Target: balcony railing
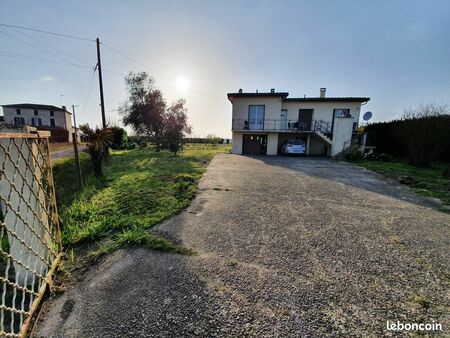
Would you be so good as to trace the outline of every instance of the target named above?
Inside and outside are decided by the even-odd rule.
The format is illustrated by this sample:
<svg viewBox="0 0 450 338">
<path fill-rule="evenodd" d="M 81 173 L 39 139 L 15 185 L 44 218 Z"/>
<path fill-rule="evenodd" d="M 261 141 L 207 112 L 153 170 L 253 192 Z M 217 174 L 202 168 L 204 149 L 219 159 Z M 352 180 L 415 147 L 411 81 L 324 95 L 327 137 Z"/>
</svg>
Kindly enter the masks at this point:
<svg viewBox="0 0 450 338">
<path fill-rule="evenodd" d="M 275 131 L 296 132 L 319 131 L 323 133 L 331 133 L 331 122 L 320 120 L 315 120 L 311 121 L 311 124 L 306 124 L 301 122 L 297 120 L 290 120 L 258 119 L 254 120 L 238 119 L 232 119 L 232 130 L 237 131 L 237 130 L 266 131 Z"/>
</svg>

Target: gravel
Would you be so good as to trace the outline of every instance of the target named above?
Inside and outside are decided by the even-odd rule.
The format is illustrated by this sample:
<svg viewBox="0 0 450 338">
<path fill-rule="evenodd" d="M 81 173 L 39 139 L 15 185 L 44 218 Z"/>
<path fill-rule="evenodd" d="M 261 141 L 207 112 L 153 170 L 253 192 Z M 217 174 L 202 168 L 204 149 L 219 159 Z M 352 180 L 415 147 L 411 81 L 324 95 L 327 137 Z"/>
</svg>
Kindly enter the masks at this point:
<svg viewBox="0 0 450 338">
<path fill-rule="evenodd" d="M 37 337 L 230 337 L 322 337 L 388 335 L 386 321 L 442 323 L 447 333 L 450 323 L 449 309 L 450 255 L 450 215 L 431 208 L 432 202 L 417 196 L 405 187 L 395 185 L 368 171 L 345 163 L 313 158 L 251 157 L 224 154 L 214 157 L 200 184 L 200 194 L 187 210 L 156 227 L 155 231 L 198 252 L 197 256 L 185 256 L 151 251 L 144 249 L 121 250 L 109 256 L 100 264 L 91 268 L 82 281 L 47 305 L 47 315 L 38 327 Z"/>
</svg>

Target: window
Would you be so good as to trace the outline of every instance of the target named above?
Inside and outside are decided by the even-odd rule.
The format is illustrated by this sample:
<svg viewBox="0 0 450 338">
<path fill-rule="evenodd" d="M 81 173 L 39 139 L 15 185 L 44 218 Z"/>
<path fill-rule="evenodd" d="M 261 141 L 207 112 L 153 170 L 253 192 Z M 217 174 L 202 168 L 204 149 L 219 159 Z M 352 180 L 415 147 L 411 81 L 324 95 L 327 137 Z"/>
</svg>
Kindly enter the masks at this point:
<svg viewBox="0 0 450 338">
<path fill-rule="evenodd" d="M 42 119 L 40 118 L 32 118 L 31 121 L 32 125 L 35 126 L 42 126 Z"/>
<path fill-rule="evenodd" d="M 50 111 L 50 116 L 54 117 L 52 116 L 54 116 L 54 111 Z"/>
<path fill-rule="evenodd" d="M 22 117 L 14 117 L 14 124 L 17 125 L 24 125 L 25 123 L 25 119 Z"/>
<path fill-rule="evenodd" d="M 345 117 L 349 117 L 350 115 L 350 109 L 334 109 L 334 117 L 338 118 Z"/>
<path fill-rule="evenodd" d="M 38 110 L 34 110 L 34 115 L 38 115 Z"/>
<path fill-rule="evenodd" d="M 265 106 L 263 105 L 249 105 L 249 129 L 252 130 L 263 130 L 264 128 L 264 122 Z"/>
<path fill-rule="evenodd" d="M 21 113 L 21 110 L 20 109 L 16 109 L 17 116 L 18 115 L 22 114 Z"/>
<path fill-rule="evenodd" d="M 51 127 L 55 127 L 55 119 L 50 119 L 50 125 Z"/>
</svg>

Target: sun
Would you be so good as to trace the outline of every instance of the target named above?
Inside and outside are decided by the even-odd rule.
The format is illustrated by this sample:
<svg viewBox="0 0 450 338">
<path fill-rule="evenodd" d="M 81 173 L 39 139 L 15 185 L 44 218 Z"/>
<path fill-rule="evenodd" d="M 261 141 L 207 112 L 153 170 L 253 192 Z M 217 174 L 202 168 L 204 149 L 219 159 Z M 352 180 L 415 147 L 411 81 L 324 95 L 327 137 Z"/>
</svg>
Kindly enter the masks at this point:
<svg viewBox="0 0 450 338">
<path fill-rule="evenodd" d="M 177 78 L 175 82 L 176 87 L 182 92 L 184 93 L 188 91 L 188 90 L 191 86 L 191 85 L 190 81 L 186 78 L 182 76 L 181 76 Z"/>
</svg>

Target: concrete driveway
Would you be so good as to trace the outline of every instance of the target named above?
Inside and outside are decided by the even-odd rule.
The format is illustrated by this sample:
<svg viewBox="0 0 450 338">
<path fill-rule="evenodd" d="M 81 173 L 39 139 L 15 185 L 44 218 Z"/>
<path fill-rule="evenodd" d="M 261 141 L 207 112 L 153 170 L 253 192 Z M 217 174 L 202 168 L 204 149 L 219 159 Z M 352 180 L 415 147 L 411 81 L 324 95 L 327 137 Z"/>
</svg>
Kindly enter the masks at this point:
<svg viewBox="0 0 450 338">
<path fill-rule="evenodd" d="M 52 303 L 44 321 L 39 327 L 38 337 L 228 337 L 233 336 L 276 337 L 373 336 L 387 335 L 386 321 L 441 323 L 448 334 L 449 326 L 450 215 L 419 205 L 422 200 L 404 188 L 387 183 L 377 175 L 348 164 L 324 160 L 293 158 L 248 157 L 233 155 L 218 155 L 211 163 L 201 182 L 201 193 L 187 210 L 157 227 L 155 231 L 197 251 L 199 255 L 191 257 L 150 251 L 145 249 L 122 250 L 111 255 L 87 273 L 84 280 Z"/>
</svg>

